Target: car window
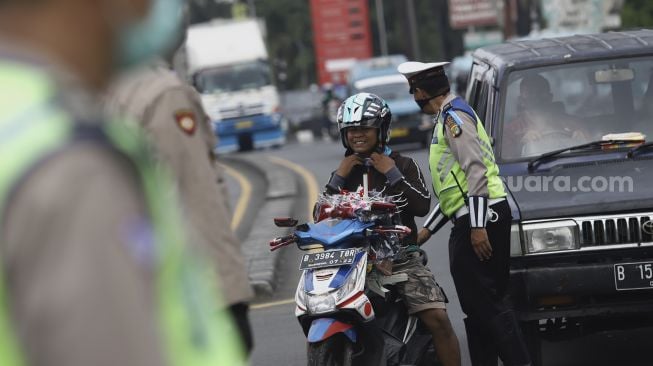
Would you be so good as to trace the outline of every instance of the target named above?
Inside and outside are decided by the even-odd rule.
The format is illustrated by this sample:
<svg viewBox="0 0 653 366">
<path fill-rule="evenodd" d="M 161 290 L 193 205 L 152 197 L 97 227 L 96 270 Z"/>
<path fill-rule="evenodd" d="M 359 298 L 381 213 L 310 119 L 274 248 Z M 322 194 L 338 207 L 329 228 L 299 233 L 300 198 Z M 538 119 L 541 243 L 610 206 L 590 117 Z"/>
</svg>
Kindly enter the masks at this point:
<svg viewBox="0 0 653 366">
<path fill-rule="evenodd" d="M 623 58 L 621 59 L 577 63 L 560 66 L 530 69 L 512 72 L 501 92 L 501 127 L 502 139 L 500 157 L 504 160 L 527 158 L 557 149 L 599 139 L 608 134 L 631 132 L 640 132 L 653 139 L 653 87 L 652 78 L 653 60 L 640 58 Z"/>
<path fill-rule="evenodd" d="M 271 85 L 270 68 L 265 62 L 258 61 L 245 64 L 234 65 L 204 70 L 198 73 L 195 77 L 195 85 L 202 94 L 230 92 L 259 88 L 264 86 Z"/>
<path fill-rule="evenodd" d="M 486 112 L 489 94 L 489 88 L 487 83 L 480 83 L 479 87 L 477 88 L 478 92 L 476 99 L 476 105 L 474 108 L 481 121 L 486 121 Z"/>
</svg>

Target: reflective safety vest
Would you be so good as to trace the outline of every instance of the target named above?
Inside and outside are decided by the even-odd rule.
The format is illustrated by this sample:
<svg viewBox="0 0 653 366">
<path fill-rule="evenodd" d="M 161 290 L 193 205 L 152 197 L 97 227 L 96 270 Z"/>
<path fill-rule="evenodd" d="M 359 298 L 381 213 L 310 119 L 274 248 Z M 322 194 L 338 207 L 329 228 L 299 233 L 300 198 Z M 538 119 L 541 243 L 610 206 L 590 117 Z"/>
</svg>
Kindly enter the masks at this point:
<svg viewBox="0 0 653 366">
<path fill-rule="evenodd" d="M 454 157 L 447 143 L 444 128 L 444 118 L 442 113 L 434 129 L 434 136 L 430 148 L 429 163 L 435 193 L 439 200 L 440 208 L 445 216 L 452 217 L 458 209 L 465 205 L 468 191 L 467 181 L 465 173 Z M 477 131 L 480 141 L 481 151 L 488 181 L 488 190 L 490 199 L 505 197 L 506 193 L 502 182 L 499 176 L 499 170 L 494 158 L 493 150 L 490 141 L 481 121 L 472 108 L 460 98 L 456 98 L 451 103 L 451 112 L 466 113 L 475 119 Z"/>
<path fill-rule="evenodd" d="M 94 129 L 93 137 L 130 160 L 138 172 L 147 203 L 156 241 L 156 284 L 159 322 L 163 333 L 164 347 L 169 364 L 176 366 L 242 365 L 246 364 L 239 333 L 217 293 L 211 271 L 201 265 L 198 258 L 191 258 L 184 244 L 185 240 L 174 201 L 170 181 L 159 165 L 153 163 L 140 131 L 119 123 L 111 123 Z M 8 61 L 0 61 L 0 171 L 0 222 L 3 222 L 3 212 L 11 191 L 39 162 L 70 145 L 75 140 L 79 126 L 69 114 L 55 103 L 57 90 L 46 73 L 37 69 Z M 0 366 L 24 366 L 24 356 L 12 329 L 2 269 L 0 267 Z"/>
</svg>

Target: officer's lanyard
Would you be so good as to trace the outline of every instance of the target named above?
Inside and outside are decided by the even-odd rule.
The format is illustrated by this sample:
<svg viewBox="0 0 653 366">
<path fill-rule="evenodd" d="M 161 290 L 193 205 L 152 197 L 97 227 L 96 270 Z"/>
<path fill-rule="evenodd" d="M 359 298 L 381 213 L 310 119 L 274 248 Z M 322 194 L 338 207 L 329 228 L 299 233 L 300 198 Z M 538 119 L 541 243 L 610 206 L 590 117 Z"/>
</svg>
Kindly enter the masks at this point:
<svg viewBox="0 0 653 366">
<path fill-rule="evenodd" d="M 461 194 L 462 195 L 466 206 L 469 206 L 468 200 L 468 196 L 467 195 L 463 190 L 456 176 L 452 170 L 450 173 L 453 177 L 459 190 L 460 190 Z"/>
</svg>

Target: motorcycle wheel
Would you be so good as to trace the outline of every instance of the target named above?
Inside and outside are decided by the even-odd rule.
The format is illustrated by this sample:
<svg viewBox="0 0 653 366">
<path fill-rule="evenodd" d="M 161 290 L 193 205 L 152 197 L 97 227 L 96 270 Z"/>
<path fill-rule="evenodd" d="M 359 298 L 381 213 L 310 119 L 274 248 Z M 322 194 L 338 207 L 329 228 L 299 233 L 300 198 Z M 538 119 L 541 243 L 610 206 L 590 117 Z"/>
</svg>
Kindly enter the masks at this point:
<svg viewBox="0 0 653 366">
<path fill-rule="evenodd" d="M 337 334 L 321 342 L 308 344 L 308 366 L 352 366 L 353 345 L 345 335 L 341 334 Z"/>
</svg>

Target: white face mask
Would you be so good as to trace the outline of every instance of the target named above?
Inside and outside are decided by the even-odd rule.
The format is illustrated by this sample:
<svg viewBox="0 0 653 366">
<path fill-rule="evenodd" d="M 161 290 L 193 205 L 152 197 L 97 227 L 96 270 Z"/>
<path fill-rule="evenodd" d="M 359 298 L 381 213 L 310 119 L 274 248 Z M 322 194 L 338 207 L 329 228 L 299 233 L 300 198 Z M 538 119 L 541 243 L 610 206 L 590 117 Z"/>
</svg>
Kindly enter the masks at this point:
<svg viewBox="0 0 653 366">
<path fill-rule="evenodd" d="M 127 7 L 124 0 L 106 0 L 105 4 L 108 11 L 110 22 L 114 24 L 118 37 L 116 44 L 117 59 L 116 66 L 120 68 L 127 68 L 138 64 L 152 57 L 162 55 L 170 51 L 179 36 L 182 24 L 182 15 L 184 0 L 151 0 L 150 8 L 147 15 L 143 19 L 137 20 L 125 15 Z"/>
</svg>

